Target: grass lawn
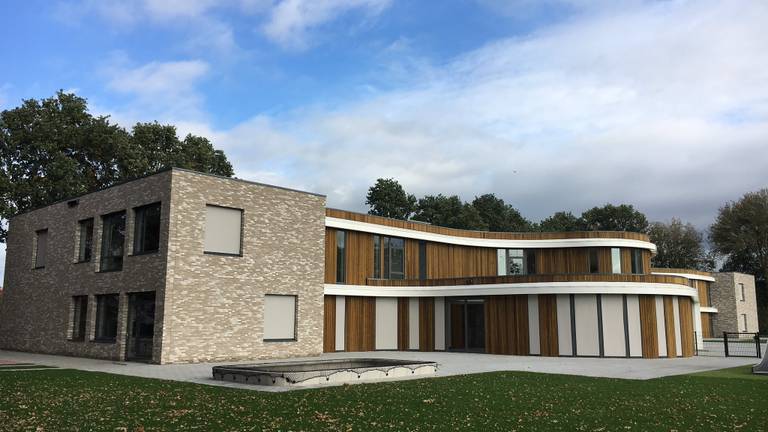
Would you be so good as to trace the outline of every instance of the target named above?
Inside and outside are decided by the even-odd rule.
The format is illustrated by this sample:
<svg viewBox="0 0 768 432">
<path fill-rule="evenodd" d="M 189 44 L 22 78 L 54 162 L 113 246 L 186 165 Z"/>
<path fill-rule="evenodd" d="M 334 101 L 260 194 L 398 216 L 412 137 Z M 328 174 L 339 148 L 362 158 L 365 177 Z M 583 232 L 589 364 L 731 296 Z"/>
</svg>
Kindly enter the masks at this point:
<svg viewBox="0 0 768 432">
<path fill-rule="evenodd" d="M 0 371 L 0 430 L 23 431 L 118 430 L 122 431 L 177 430 L 253 431 L 344 430 L 368 431 L 373 430 L 479 430 L 483 431 L 580 430 L 590 431 L 705 430 L 768 430 L 768 377 L 753 377 L 747 367 L 645 381 L 592 378 L 515 372 L 502 372 L 377 384 L 355 385 L 315 390 L 269 393 L 72 370 Z"/>
</svg>

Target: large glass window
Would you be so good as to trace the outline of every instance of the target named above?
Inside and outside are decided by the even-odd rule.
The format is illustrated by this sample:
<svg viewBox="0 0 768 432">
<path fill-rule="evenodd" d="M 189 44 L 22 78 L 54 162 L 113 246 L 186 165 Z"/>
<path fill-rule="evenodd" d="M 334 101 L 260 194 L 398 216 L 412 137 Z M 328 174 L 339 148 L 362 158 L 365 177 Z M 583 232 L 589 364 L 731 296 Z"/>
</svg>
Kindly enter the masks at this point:
<svg viewBox="0 0 768 432">
<path fill-rule="evenodd" d="M 374 275 L 373 277 L 377 279 L 381 278 L 381 254 L 382 244 L 381 246 L 382 241 L 380 235 L 373 235 L 374 247 Z"/>
<path fill-rule="evenodd" d="M 297 296 L 293 295 L 276 295 L 266 294 L 264 304 L 264 333 L 263 337 L 265 341 L 289 341 L 296 340 L 296 314 Z"/>
<path fill-rule="evenodd" d="M 386 237 L 382 236 L 379 240 L 381 252 L 381 258 L 374 257 L 374 275 L 380 275 L 379 277 L 386 279 L 405 279 L 405 254 L 404 249 L 405 243 L 404 239 L 400 238 Z M 376 248 L 376 241 L 374 238 L 374 248 Z"/>
<path fill-rule="evenodd" d="M 521 249 L 507 249 L 507 275 L 520 275 L 525 274 L 526 267 L 524 265 L 524 251 Z"/>
<path fill-rule="evenodd" d="M 423 280 L 427 279 L 427 246 L 426 241 L 419 241 L 419 279 Z"/>
<path fill-rule="evenodd" d="M 154 252 L 159 249 L 160 225 L 161 206 L 160 203 L 149 204 L 135 209 L 134 254 Z"/>
<path fill-rule="evenodd" d="M 498 269 L 498 275 L 513 275 L 536 274 L 535 250 L 513 249 L 497 249 Z"/>
<path fill-rule="evenodd" d="M 632 274 L 643 274 L 642 251 L 639 249 L 632 249 L 631 260 L 631 270 Z"/>
<path fill-rule="evenodd" d="M 102 234 L 100 271 L 114 271 L 122 269 L 125 234 L 125 211 L 121 211 L 103 216 L 102 219 L 103 223 Z"/>
<path fill-rule="evenodd" d="M 45 267 L 47 258 L 47 243 L 48 229 L 36 231 L 35 250 L 35 259 L 34 268 L 41 268 Z"/>
<path fill-rule="evenodd" d="M 88 262 L 92 260 L 93 240 L 93 232 L 94 222 L 93 218 L 79 221 L 79 241 L 78 262 Z"/>
<path fill-rule="evenodd" d="M 72 331 L 72 340 L 81 341 L 85 339 L 86 326 L 87 320 L 87 312 L 88 296 L 75 296 L 71 299 L 73 300 Z"/>
<path fill-rule="evenodd" d="M 96 315 L 95 340 L 105 342 L 114 342 L 117 335 L 118 321 L 119 301 L 117 293 L 116 294 L 100 295 L 96 296 L 96 304 L 97 302 Z"/>
<path fill-rule="evenodd" d="M 612 272 L 614 274 L 619 274 L 622 272 L 621 267 L 621 253 L 620 248 L 611 248 Z"/>
<path fill-rule="evenodd" d="M 599 265 L 598 250 L 594 248 L 590 248 L 588 255 L 588 261 L 589 273 L 599 273 Z"/>
<path fill-rule="evenodd" d="M 242 254 L 242 229 L 243 211 L 239 209 L 224 207 L 213 205 L 206 205 L 206 215 L 204 239 L 204 253 L 224 255 L 234 255 L 238 256 Z"/>
<path fill-rule="evenodd" d="M 346 231 L 340 231 L 336 231 L 336 283 L 346 283 Z"/>
</svg>

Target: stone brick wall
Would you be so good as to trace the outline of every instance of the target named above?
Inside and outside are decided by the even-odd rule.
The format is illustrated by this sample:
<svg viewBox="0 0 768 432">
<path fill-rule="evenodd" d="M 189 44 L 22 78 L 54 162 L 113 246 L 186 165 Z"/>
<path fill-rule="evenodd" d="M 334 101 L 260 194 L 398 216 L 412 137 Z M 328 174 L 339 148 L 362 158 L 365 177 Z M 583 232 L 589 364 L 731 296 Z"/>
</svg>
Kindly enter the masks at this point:
<svg viewBox="0 0 768 432">
<path fill-rule="evenodd" d="M 322 352 L 325 197 L 317 195 L 174 169 L 172 180 L 172 197 L 168 273 L 165 301 L 165 317 L 162 351 L 162 363 L 234 360 L 318 355 Z M 242 256 L 224 256 L 203 254 L 206 204 L 243 209 L 243 231 Z M 298 296 L 296 341 L 263 342 L 263 306 L 265 294 L 290 294 Z"/>
<path fill-rule="evenodd" d="M 716 281 L 712 286 L 712 305 L 719 310 L 713 317 L 714 337 L 722 336 L 723 331 L 731 332 L 744 331 L 742 314 L 747 314 L 747 332 L 758 332 L 757 307 L 754 276 L 740 273 L 714 273 Z M 741 298 L 740 282 L 744 284 L 745 290 L 745 297 L 743 302 Z"/>
<path fill-rule="evenodd" d="M 162 333 L 163 297 L 166 275 L 166 256 L 169 220 L 171 172 L 167 171 L 152 176 L 119 185 L 79 197 L 75 206 L 62 202 L 13 217 L 9 224 L 3 300 L 0 310 L 0 346 L 4 349 L 123 360 L 125 353 L 128 292 L 155 291 L 157 300 L 155 338 L 159 343 Z M 122 210 L 126 210 L 126 236 L 122 271 L 110 272 L 99 272 L 102 226 L 100 216 Z M 158 201 L 162 203 L 160 250 L 156 253 L 132 256 L 134 215 L 132 208 Z M 119 294 L 118 334 L 115 343 L 93 342 L 96 317 L 96 299 L 97 294 Z M 71 341 L 72 329 L 72 296 L 89 295 L 85 341 Z M 79 220 L 94 218 L 94 233 L 92 258 L 90 262 L 77 263 L 79 239 Z M 34 270 L 36 230 L 48 229 L 46 267 Z M 160 344 L 157 343 L 153 360 L 159 362 Z"/>
</svg>

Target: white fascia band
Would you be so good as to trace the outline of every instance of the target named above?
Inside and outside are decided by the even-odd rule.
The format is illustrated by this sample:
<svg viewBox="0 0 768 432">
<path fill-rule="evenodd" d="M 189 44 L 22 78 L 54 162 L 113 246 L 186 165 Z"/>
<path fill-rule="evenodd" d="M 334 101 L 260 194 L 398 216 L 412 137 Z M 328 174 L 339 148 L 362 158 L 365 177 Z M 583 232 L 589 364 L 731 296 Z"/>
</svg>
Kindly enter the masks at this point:
<svg viewBox="0 0 768 432">
<path fill-rule="evenodd" d="M 715 282 L 715 278 L 708 276 L 701 275 L 695 274 L 684 273 L 660 272 L 652 272 L 651 274 L 655 275 L 674 276 L 684 277 L 691 280 L 700 280 L 704 281 Z"/>
</svg>

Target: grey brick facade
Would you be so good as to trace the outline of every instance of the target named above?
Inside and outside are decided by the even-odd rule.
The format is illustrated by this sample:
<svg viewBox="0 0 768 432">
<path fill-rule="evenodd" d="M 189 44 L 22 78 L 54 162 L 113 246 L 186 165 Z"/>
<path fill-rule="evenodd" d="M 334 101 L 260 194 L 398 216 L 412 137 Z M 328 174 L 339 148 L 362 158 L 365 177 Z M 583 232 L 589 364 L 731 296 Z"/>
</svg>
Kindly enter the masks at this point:
<svg viewBox="0 0 768 432">
<path fill-rule="evenodd" d="M 755 288 L 755 281 L 752 275 L 737 273 L 714 273 L 715 281 L 711 288 L 712 296 L 711 303 L 719 311 L 713 315 L 713 336 L 718 337 L 724 332 L 758 332 L 757 306 Z M 744 297 L 742 300 L 740 283 L 744 285 Z M 745 329 L 743 321 L 745 315 L 747 324 Z"/>
<path fill-rule="evenodd" d="M 322 351 L 324 196 L 173 169 L 19 215 L 9 222 L 4 296 L 0 312 L 0 347 L 5 349 L 123 360 L 126 355 L 129 293 L 155 291 L 155 319 L 152 361 L 158 363 L 235 359 L 270 358 L 318 354 Z M 243 209 L 243 256 L 217 256 L 202 253 L 206 203 Z M 262 312 L 264 294 L 294 294 L 298 296 L 297 340 L 284 342 L 262 342 Z M 126 228 L 122 271 L 99 272 L 99 261 L 102 231 L 101 215 L 126 210 Z M 161 202 L 160 246 L 156 253 L 133 255 L 134 207 Z M 96 296 L 100 294 L 119 294 L 118 332 L 114 344 L 94 341 Z M 79 220 L 94 218 L 94 251 L 90 262 L 78 263 Z M 73 321 L 73 296 L 89 296 L 85 341 L 72 341 Z M 36 230 L 48 229 L 46 266 L 34 270 Z"/>
</svg>

